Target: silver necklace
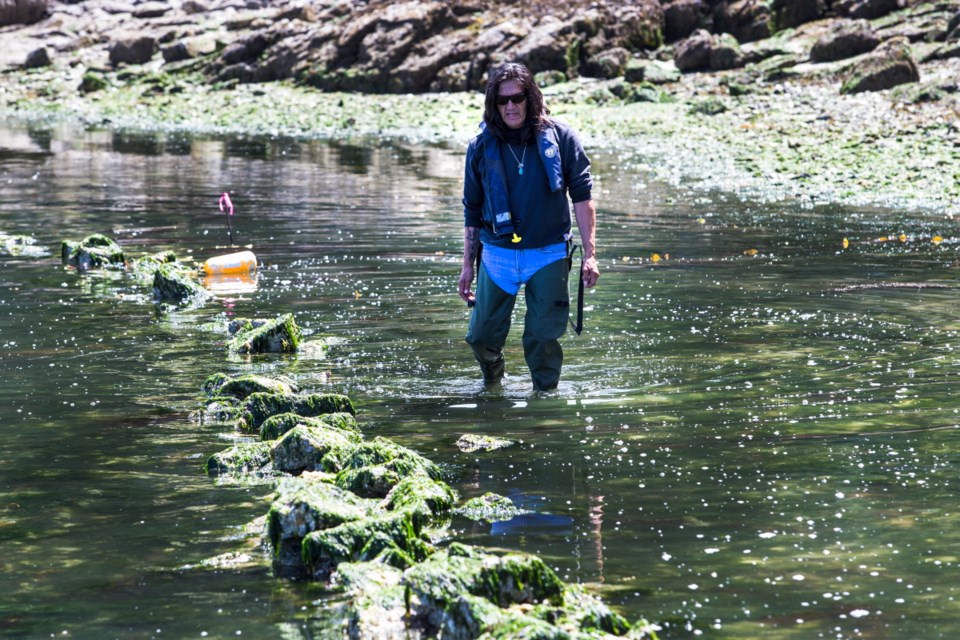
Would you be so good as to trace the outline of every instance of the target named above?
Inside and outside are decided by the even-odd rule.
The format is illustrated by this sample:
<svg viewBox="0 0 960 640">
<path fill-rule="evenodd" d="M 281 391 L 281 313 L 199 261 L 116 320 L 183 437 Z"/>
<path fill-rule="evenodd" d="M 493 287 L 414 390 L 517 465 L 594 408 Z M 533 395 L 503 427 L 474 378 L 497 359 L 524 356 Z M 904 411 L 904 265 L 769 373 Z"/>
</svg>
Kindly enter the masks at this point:
<svg viewBox="0 0 960 640">
<path fill-rule="evenodd" d="M 522 154 L 519 159 L 512 148 L 512 146 L 508 141 L 508 148 L 518 164 L 518 174 L 522 176 L 523 174 L 524 164 L 526 149 L 526 145 L 523 146 L 523 150 Z"/>
</svg>

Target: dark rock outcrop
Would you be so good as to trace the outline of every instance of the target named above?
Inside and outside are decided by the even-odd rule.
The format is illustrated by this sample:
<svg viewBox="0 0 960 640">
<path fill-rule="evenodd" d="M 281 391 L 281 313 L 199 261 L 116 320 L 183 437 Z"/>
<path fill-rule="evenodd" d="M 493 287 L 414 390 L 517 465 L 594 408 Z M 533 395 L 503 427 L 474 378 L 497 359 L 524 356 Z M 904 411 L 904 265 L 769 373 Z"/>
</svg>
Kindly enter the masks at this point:
<svg viewBox="0 0 960 640">
<path fill-rule="evenodd" d="M 0 2 L 0 27 L 17 24 L 30 24 L 35 23 L 43 19 L 47 11 L 47 0 L 4 0 Z"/>
<path fill-rule="evenodd" d="M 722 70 L 735 68 L 743 64 L 739 44 L 733 36 L 729 34 L 713 35 L 705 30 L 699 30 L 677 46 L 674 55 L 674 61 L 678 70 L 685 71 Z"/>
<path fill-rule="evenodd" d="M 772 15 L 772 32 L 793 28 L 822 17 L 826 9 L 825 0 L 773 0 L 771 5 Z"/>
<path fill-rule="evenodd" d="M 844 59 L 872 51 L 880 44 L 880 39 L 867 20 L 856 20 L 848 21 L 844 20 L 838 22 L 831 26 L 830 31 L 815 42 L 810 51 L 810 59 L 815 62 L 828 62 Z"/>
<path fill-rule="evenodd" d="M 866 19 L 870 20 L 884 16 L 900 8 L 901 4 L 901 0 L 834 0 L 830 5 L 832 10 L 838 15 L 858 19 Z"/>
<path fill-rule="evenodd" d="M 895 39 L 884 43 L 858 65 L 841 87 L 841 93 L 846 94 L 885 90 L 902 84 L 919 81 L 920 77 L 917 65 L 912 55 L 908 42 L 904 39 Z"/>
<path fill-rule="evenodd" d="M 772 33 L 769 3 L 762 0 L 736 0 L 732 2 L 721 2 L 714 11 L 713 17 L 714 33 L 729 33 L 742 43 L 751 42 L 768 38 Z"/>
<path fill-rule="evenodd" d="M 108 51 L 111 65 L 116 66 L 122 64 L 142 64 L 148 62 L 159 49 L 159 45 L 155 37 L 144 33 L 133 33 L 122 35 L 110 43 Z"/>
</svg>

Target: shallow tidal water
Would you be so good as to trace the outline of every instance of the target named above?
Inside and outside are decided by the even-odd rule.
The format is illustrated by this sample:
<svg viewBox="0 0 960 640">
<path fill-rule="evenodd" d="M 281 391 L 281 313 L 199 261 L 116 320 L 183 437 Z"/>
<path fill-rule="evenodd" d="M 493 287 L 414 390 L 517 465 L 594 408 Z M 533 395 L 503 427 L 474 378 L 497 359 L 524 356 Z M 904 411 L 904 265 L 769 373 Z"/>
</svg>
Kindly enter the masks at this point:
<svg viewBox="0 0 960 640">
<path fill-rule="evenodd" d="M 565 337 L 567 364 L 558 394 L 533 398 L 520 351 L 521 301 L 508 347 L 508 377 L 502 393 L 484 392 L 463 337 L 469 312 L 455 294 L 462 243 L 460 200 L 462 148 L 374 141 L 347 144 L 100 132 L 9 126 L 0 130 L 0 232 L 35 236 L 37 246 L 0 254 L 0 636 L 7 638 L 317 637 L 331 596 L 316 585 L 273 578 L 267 557 L 251 541 L 251 523 L 266 513 L 270 485 L 217 483 L 203 474 L 203 460 L 237 439 L 228 426 L 194 420 L 204 378 L 217 371 L 291 376 L 306 390 L 348 393 L 367 433 L 388 436 L 444 465 L 463 499 L 491 491 L 509 496 L 529 513 L 491 526 L 454 519 L 452 537 L 463 542 L 539 554 L 567 581 L 586 584 L 626 617 L 659 623 L 661 638 L 952 638 L 960 634 L 958 459 L 960 328 L 955 312 L 958 222 L 931 213 L 759 199 L 709 189 L 657 170 L 661 159 L 622 149 L 594 149 L 601 285 L 587 294 L 586 331 Z M 263 264 L 254 281 L 231 283 L 202 308 L 169 309 L 153 305 L 149 290 L 121 272 L 76 274 L 60 265 L 59 242 L 100 232 L 113 236 L 131 258 L 165 249 L 199 261 L 228 251 L 227 227 L 216 200 L 229 190 L 237 211 L 231 222 L 237 245 L 250 245 Z M 328 353 L 231 358 L 215 326 L 223 319 L 289 313 L 313 336 L 335 339 Z M 519 444 L 497 453 L 462 454 L 453 444 L 465 432 L 513 438 Z"/>
</svg>

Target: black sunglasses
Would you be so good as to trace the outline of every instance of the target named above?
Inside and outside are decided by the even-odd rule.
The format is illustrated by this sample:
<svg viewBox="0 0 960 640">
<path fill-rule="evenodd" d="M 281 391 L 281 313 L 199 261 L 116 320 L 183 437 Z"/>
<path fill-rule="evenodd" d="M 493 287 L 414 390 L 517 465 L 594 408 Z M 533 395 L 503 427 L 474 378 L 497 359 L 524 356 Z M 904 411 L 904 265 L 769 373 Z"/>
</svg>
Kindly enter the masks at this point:
<svg viewBox="0 0 960 640">
<path fill-rule="evenodd" d="M 496 98 L 496 104 L 499 106 L 505 106 L 509 102 L 511 102 L 518 105 L 524 103 L 527 97 L 525 93 L 517 93 L 519 94 L 507 95 L 498 95 Z"/>
</svg>

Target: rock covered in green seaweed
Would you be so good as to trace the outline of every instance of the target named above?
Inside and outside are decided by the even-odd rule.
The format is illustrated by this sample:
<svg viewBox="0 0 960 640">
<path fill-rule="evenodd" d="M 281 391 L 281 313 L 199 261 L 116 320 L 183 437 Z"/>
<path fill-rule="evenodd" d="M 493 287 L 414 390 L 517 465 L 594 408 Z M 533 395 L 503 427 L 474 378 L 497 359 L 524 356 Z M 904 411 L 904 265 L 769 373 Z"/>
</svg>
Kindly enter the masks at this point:
<svg viewBox="0 0 960 640">
<path fill-rule="evenodd" d="M 258 442 L 251 443 L 240 443 L 210 456 L 205 465 L 206 472 L 212 477 L 229 474 L 230 475 L 263 473 L 271 463 L 270 450 L 270 443 Z"/>
<path fill-rule="evenodd" d="M 377 560 L 398 568 L 406 568 L 425 559 L 430 554 L 430 545 L 423 535 L 423 519 L 409 510 L 369 516 L 330 528 L 313 531 L 304 537 L 302 546 L 303 560 L 310 575 L 316 579 L 327 580 L 341 562 L 363 562 Z"/>
<path fill-rule="evenodd" d="M 359 433 L 359 428 L 355 418 L 352 414 L 344 412 L 336 412 L 313 417 L 307 417 L 292 413 L 283 413 L 269 417 L 263 422 L 260 428 L 260 435 L 262 440 L 276 440 L 298 425 L 304 425 L 314 427 L 323 427 Z"/>
<path fill-rule="evenodd" d="M 299 391 L 299 386 L 291 380 L 248 374 L 235 377 L 231 377 L 223 373 L 217 373 L 208 377 L 202 385 L 202 390 L 209 396 L 229 396 L 243 400 L 253 393 L 259 392 L 286 395 L 291 395 Z"/>
<path fill-rule="evenodd" d="M 258 432 L 264 421 L 269 417 L 283 413 L 293 413 L 306 417 L 313 417 L 331 413 L 348 413 L 352 415 L 356 413 L 351 400 L 347 396 L 339 394 L 322 394 L 290 395 L 262 392 L 254 392 L 246 398 L 241 416 L 238 421 L 238 429 L 249 433 Z"/>
<path fill-rule="evenodd" d="M 528 512 L 515 506 L 510 498 L 489 492 L 484 495 L 472 498 L 460 507 L 456 508 L 454 512 L 475 521 L 496 522 L 507 521 L 517 516 Z"/>
<path fill-rule="evenodd" d="M 391 442 L 378 436 L 371 441 L 362 443 L 348 450 L 343 450 L 341 459 L 334 459 L 334 451 L 325 462 L 327 470 L 338 471 L 336 484 L 342 488 L 347 489 L 365 497 L 385 497 L 403 478 L 413 475 L 423 475 L 434 480 L 440 480 L 441 474 L 436 464 L 410 449 Z"/>
<path fill-rule="evenodd" d="M 64 240 L 61 246 L 61 257 L 63 263 L 82 271 L 99 268 L 125 268 L 126 264 L 123 251 L 119 245 L 112 239 L 102 234 L 91 234 L 79 242 Z"/>
<path fill-rule="evenodd" d="M 325 470 L 322 460 L 332 449 L 344 449 L 350 446 L 352 441 L 357 441 L 361 437 L 355 432 L 343 431 L 323 426 L 298 425 L 286 433 L 271 446 L 270 457 L 277 470 L 292 473 L 299 473 L 305 470 Z"/>
<path fill-rule="evenodd" d="M 306 576 L 306 569 L 302 556 L 302 541 L 309 533 L 333 527 L 365 518 L 377 508 L 377 501 L 364 499 L 326 483 L 290 479 L 279 484 L 269 511 L 267 521 L 267 533 L 273 552 L 274 571 L 281 576 Z"/>
<path fill-rule="evenodd" d="M 422 629 L 426 637 L 463 638 L 597 638 L 605 635 L 622 636 L 630 631 L 630 625 L 601 602 L 577 588 L 567 585 L 537 556 L 519 553 L 496 555 L 474 547 L 452 542 L 446 550 L 440 551 L 405 572 L 401 583 L 407 588 L 408 624 Z"/>
<path fill-rule="evenodd" d="M 152 284 L 155 272 L 161 265 L 171 263 L 177 263 L 178 259 L 175 253 L 171 250 L 168 250 L 142 256 L 131 261 L 128 266 L 130 272 L 133 277 L 140 282 L 146 284 Z"/>
<path fill-rule="evenodd" d="M 292 353 L 297 351 L 303 339 L 303 335 L 292 314 L 286 314 L 256 326 L 252 325 L 237 330 L 228 347 L 231 352 L 241 354 L 264 353 Z"/>
<path fill-rule="evenodd" d="M 382 506 L 390 510 L 410 510 L 427 517 L 443 515 L 451 511 L 456 500 L 456 495 L 452 488 L 444 482 L 432 479 L 425 475 L 417 473 L 403 478 L 391 489 L 384 499 Z"/>
<path fill-rule="evenodd" d="M 179 304 L 189 301 L 202 305 L 211 295 L 193 278 L 192 271 L 186 268 L 182 263 L 175 262 L 159 264 L 154 272 L 153 279 L 153 298 L 159 302 L 170 302 Z"/>
</svg>

